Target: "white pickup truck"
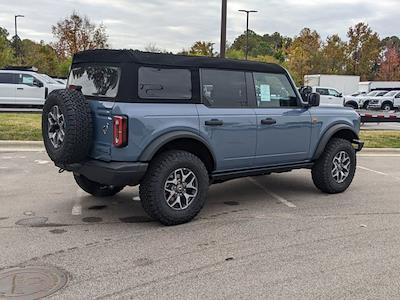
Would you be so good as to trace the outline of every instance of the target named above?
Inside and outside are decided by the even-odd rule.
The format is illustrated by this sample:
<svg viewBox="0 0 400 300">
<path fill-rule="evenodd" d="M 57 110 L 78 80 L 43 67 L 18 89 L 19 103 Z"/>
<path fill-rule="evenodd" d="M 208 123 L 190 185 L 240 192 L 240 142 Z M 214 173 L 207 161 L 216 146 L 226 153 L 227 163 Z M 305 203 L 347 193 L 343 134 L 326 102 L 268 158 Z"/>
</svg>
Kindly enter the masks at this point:
<svg viewBox="0 0 400 300">
<path fill-rule="evenodd" d="M 42 107 L 48 94 L 54 90 L 60 89 L 64 89 L 65 85 L 58 83 L 49 76 L 32 71 L 9 69 L 0 69 L 0 105 L 5 106 L 12 106 L 16 107 L 21 106 L 27 106 Z"/>
<path fill-rule="evenodd" d="M 391 91 L 387 93 L 381 97 L 376 97 L 372 98 L 369 102 L 368 108 L 373 109 L 381 109 L 385 111 L 390 111 L 394 109 L 399 109 L 400 107 L 400 91 L 398 90 L 396 91 Z"/>
</svg>

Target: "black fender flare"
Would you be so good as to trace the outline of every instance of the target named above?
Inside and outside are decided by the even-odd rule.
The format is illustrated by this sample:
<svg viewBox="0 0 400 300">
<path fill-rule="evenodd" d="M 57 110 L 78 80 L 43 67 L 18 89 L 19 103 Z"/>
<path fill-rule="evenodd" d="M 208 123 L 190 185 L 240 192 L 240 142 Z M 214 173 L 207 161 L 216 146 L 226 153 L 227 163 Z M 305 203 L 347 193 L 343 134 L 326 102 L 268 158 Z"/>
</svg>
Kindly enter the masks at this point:
<svg viewBox="0 0 400 300">
<path fill-rule="evenodd" d="M 198 135 L 189 131 L 175 131 L 173 132 L 166 133 L 154 139 L 145 149 L 139 157 L 139 161 L 146 162 L 150 161 L 157 152 L 159 150 L 166 144 L 175 140 L 186 138 L 187 139 L 193 139 L 198 141 L 204 145 L 208 150 L 211 154 L 215 166 L 216 164 L 216 158 L 214 152 L 210 149 L 212 149 L 209 143 L 205 139 Z"/>
<path fill-rule="evenodd" d="M 354 140 L 358 140 L 359 138 L 358 134 L 355 130 L 354 128 L 349 125 L 345 124 L 336 124 L 331 127 L 327 130 L 325 132 L 320 140 L 318 145 L 315 151 L 313 156 L 313 160 L 315 160 L 319 158 L 323 152 L 330 139 L 338 132 L 342 130 L 350 130 L 354 135 L 353 141 Z"/>
</svg>

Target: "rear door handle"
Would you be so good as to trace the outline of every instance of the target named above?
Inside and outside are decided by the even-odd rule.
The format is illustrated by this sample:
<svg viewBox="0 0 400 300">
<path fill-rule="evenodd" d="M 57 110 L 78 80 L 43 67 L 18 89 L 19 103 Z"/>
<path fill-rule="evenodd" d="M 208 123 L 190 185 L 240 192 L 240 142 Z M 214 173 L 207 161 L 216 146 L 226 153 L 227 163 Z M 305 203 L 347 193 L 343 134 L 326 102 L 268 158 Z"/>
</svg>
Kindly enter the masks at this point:
<svg viewBox="0 0 400 300">
<path fill-rule="evenodd" d="M 17 88 L 17 90 L 24 90 L 24 88 Z"/>
<path fill-rule="evenodd" d="M 264 125 L 273 125 L 277 123 L 277 121 L 276 120 L 271 118 L 269 118 L 261 120 L 261 124 Z"/>
<path fill-rule="evenodd" d="M 205 121 L 205 125 L 208 126 L 221 126 L 223 125 L 223 121 L 222 120 L 214 119 L 210 119 L 212 120 Z"/>
</svg>

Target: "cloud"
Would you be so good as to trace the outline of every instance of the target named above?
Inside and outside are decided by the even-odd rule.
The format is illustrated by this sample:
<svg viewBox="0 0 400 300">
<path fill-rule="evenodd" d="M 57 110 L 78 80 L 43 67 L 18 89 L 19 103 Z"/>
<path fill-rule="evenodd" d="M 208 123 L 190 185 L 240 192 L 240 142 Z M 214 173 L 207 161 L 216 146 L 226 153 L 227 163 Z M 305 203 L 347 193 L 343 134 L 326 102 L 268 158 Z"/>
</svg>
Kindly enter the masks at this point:
<svg viewBox="0 0 400 300">
<path fill-rule="evenodd" d="M 205 40 L 214 42 L 217 50 L 219 46 L 220 26 L 220 0 L 149 0 L 145 1 L 133 0 L 63 0 L 56 2 L 52 0 L 36 0 L 34 5 L 27 5 L 26 0 L 15 0 L 0 3 L 0 26 L 5 27 L 13 34 L 14 14 L 24 14 L 25 18 L 18 19 L 20 37 L 52 42 L 51 26 L 75 10 L 86 15 L 97 23 L 102 23 L 106 26 L 111 45 L 115 48 L 134 48 L 143 49 L 150 43 L 154 44 L 159 48 L 175 51 L 190 47 L 195 40 Z M 366 22 L 383 37 L 397 35 L 400 24 L 400 19 L 395 17 L 394 12 L 400 10 L 400 0 L 394 0 L 323 0 L 247 0 L 246 2 L 238 0 L 228 0 L 228 40 L 233 42 L 234 38 L 245 30 L 245 15 L 236 10 L 241 9 L 255 9 L 260 12 L 251 15 L 250 28 L 259 33 L 272 33 L 276 31 L 288 36 L 293 36 L 299 33 L 302 28 L 309 27 L 318 31 L 323 38 L 332 34 L 337 33 L 344 38 L 349 27 L 361 21 Z"/>
</svg>

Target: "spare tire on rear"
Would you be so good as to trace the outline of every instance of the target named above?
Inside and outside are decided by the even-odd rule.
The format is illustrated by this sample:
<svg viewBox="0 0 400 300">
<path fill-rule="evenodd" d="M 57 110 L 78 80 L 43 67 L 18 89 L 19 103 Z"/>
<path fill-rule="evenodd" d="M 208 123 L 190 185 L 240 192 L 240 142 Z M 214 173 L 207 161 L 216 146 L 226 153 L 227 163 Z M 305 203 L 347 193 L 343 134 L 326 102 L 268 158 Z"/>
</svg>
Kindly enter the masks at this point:
<svg viewBox="0 0 400 300">
<path fill-rule="evenodd" d="M 42 134 L 46 150 L 49 156 L 55 163 L 64 164 L 68 164 L 77 163 L 83 161 L 89 153 L 92 142 L 93 127 L 91 113 L 89 104 L 81 92 L 72 90 L 63 89 L 54 91 L 49 94 L 43 108 L 42 117 Z"/>
</svg>

